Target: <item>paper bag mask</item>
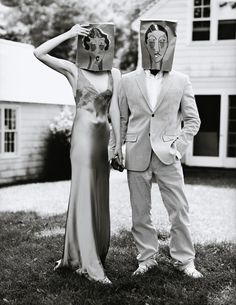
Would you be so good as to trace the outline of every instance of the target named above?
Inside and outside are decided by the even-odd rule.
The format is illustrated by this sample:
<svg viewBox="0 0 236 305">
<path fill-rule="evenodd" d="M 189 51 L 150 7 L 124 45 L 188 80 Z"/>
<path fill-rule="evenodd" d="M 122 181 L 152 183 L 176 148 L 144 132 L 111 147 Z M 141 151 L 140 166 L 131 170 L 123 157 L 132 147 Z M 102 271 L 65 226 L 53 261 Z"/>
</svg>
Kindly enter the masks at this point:
<svg viewBox="0 0 236 305">
<path fill-rule="evenodd" d="M 112 68 L 114 53 L 114 24 L 108 23 L 104 23 L 100 24 L 90 24 L 86 26 L 90 31 L 88 36 L 78 36 L 77 51 L 77 55 L 76 60 L 78 67 L 89 70 L 94 71 L 102 71 L 111 70 Z"/>
<path fill-rule="evenodd" d="M 155 69 L 165 71 L 170 71 L 172 68 L 173 59 L 174 55 L 176 39 L 176 29 L 177 23 L 172 21 L 158 20 L 142 20 L 140 27 L 140 37 L 142 56 L 142 67 L 145 69 Z"/>
</svg>

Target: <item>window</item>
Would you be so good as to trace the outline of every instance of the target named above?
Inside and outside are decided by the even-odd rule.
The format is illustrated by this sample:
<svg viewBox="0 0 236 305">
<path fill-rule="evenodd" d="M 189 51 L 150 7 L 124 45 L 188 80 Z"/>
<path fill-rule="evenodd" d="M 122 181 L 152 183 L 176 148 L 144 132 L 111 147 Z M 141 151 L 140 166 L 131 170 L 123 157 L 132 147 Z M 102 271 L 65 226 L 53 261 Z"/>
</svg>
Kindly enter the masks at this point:
<svg viewBox="0 0 236 305">
<path fill-rule="evenodd" d="M 3 154 L 8 155 L 17 153 L 18 131 L 17 113 L 17 109 L 16 108 L 6 107 L 0 107 L 0 154 Z"/>
<path fill-rule="evenodd" d="M 220 20 L 218 24 L 218 40 L 236 39 L 236 20 Z"/>
<path fill-rule="evenodd" d="M 228 132 L 227 151 L 227 157 L 236 157 L 236 95 L 230 95 L 229 97 L 229 101 L 228 126 Z"/>
<path fill-rule="evenodd" d="M 201 125 L 200 129 L 198 133 L 194 138 L 193 149 L 193 156 L 208 156 L 215 157 L 219 156 L 220 126 L 220 115 L 221 95 L 196 95 L 196 101 L 201 121 Z"/>
<path fill-rule="evenodd" d="M 221 40 L 236 40 L 236 0 L 213 0 L 215 1 L 207 0 L 192 0 L 191 16 L 192 20 L 192 41 L 208 41 L 215 42 Z"/>
<path fill-rule="evenodd" d="M 194 0 L 193 11 L 193 25 L 192 40 L 195 41 L 210 40 L 210 17 L 211 13 L 210 0 Z"/>
<path fill-rule="evenodd" d="M 236 1 L 231 1 L 219 1 L 218 16 L 218 40 L 225 40 L 236 39 Z"/>
</svg>

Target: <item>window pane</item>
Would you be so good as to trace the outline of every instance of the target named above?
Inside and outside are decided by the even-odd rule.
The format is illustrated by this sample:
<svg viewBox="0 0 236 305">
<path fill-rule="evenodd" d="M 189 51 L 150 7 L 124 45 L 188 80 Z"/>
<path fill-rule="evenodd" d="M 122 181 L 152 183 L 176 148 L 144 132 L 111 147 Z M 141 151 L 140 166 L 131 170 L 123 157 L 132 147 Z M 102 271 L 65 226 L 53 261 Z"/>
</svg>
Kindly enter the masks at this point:
<svg viewBox="0 0 236 305">
<path fill-rule="evenodd" d="M 14 109 L 5 109 L 5 129 L 8 130 L 16 129 L 16 110 Z"/>
<path fill-rule="evenodd" d="M 13 132 L 5 132 L 4 141 L 4 152 L 15 152 L 15 139 L 16 141 L 15 133 Z"/>
<path fill-rule="evenodd" d="M 229 119 L 233 120 L 234 119 L 236 118 L 236 107 L 235 105 L 233 109 L 232 107 L 234 106 L 232 105 L 231 104 L 231 108 L 229 112 Z"/>
<path fill-rule="evenodd" d="M 228 137 L 228 146 L 234 146 L 236 142 L 236 133 L 232 133 L 230 134 L 229 132 Z"/>
<path fill-rule="evenodd" d="M 198 133 L 194 138 L 193 149 L 193 156 L 219 156 L 219 143 L 220 121 L 220 105 L 221 99 L 220 95 L 197 95 L 196 100 L 201 120 L 201 125 L 200 129 Z"/>
<path fill-rule="evenodd" d="M 229 98 L 229 111 L 228 130 L 228 134 L 227 153 L 227 157 L 236 157 L 236 95 L 230 95 Z"/>
<path fill-rule="evenodd" d="M 5 109 L 4 112 L 4 125 L 6 129 L 8 125 L 8 109 Z"/>
<path fill-rule="evenodd" d="M 236 20 L 220 20 L 218 24 L 218 40 L 235 39 L 236 39 Z"/>
<path fill-rule="evenodd" d="M 210 17 L 210 7 L 205 7 L 203 13 L 203 17 Z"/>
<path fill-rule="evenodd" d="M 198 6 L 202 4 L 202 0 L 194 0 L 194 6 Z"/>
<path fill-rule="evenodd" d="M 193 24 L 193 33 L 192 40 L 194 41 L 209 40 L 210 38 L 210 21 L 194 21 Z"/>
<path fill-rule="evenodd" d="M 228 157 L 236 157 L 236 146 L 232 147 L 228 147 Z"/>
<path fill-rule="evenodd" d="M 206 5 L 210 5 L 210 0 L 204 0 L 204 3 L 202 4 Z"/>
<path fill-rule="evenodd" d="M 194 18 L 201 18 L 202 8 L 195 8 L 194 11 Z"/>
</svg>

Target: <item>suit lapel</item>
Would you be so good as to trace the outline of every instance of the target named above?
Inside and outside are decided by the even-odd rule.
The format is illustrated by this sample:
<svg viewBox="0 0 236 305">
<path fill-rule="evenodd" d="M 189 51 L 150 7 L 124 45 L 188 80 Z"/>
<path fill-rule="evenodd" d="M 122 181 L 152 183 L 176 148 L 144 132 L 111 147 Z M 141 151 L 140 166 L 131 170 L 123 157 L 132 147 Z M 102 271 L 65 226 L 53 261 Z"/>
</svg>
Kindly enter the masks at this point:
<svg viewBox="0 0 236 305">
<path fill-rule="evenodd" d="M 164 73 L 162 84 L 162 87 L 156 104 L 153 112 L 155 112 L 162 102 L 164 97 L 165 97 L 166 94 L 172 84 L 172 77 L 170 73 L 171 72 L 166 72 L 168 73 Z"/>
<path fill-rule="evenodd" d="M 146 102 L 151 111 L 152 111 L 152 109 L 149 103 L 149 100 L 147 92 L 146 85 L 145 73 L 143 69 L 141 70 L 137 73 L 135 77 L 136 77 L 136 81 L 141 92 L 144 98 L 144 99 Z"/>
</svg>

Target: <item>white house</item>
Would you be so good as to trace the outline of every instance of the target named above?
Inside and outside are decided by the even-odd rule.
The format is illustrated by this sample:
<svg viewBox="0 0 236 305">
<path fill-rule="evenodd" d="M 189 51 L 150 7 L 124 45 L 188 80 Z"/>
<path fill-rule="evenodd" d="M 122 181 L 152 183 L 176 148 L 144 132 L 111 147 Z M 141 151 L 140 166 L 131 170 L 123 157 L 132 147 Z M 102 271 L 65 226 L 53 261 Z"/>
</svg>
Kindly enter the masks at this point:
<svg viewBox="0 0 236 305">
<path fill-rule="evenodd" d="M 39 178 L 42 172 L 43 166 L 43 155 L 45 148 L 45 140 L 49 131 L 49 124 L 60 111 L 64 105 L 74 105 L 73 95 L 70 86 L 65 77 L 54 71 L 43 64 L 36 59 L 33 54 L 33 46 L 21 43 L 0 39 L 0 185 L 25 180 L 30 180 Z"/>
<path fill-rule="evenodd" d="M 177 41 L 173 69 L 180 71 L 189 75 L 193 86 L 200 115 L 202 123 L 199 133 L 195 138 L 193 144 L 188 150 L 185 156 L 185 164 L 191 166 L 204 166 L 215 167 L 236 168 L 236 0 L 160 0 L 142 14 L 132 25 L 134 30 L 139 31 L 139 19 L 148 20 L 162 19 L 171 20 L 177 20 L 178 24 L 177 29 Z M 139 53 L 139 66 L 141 66 L 141 57 Z"/>
</svg>

